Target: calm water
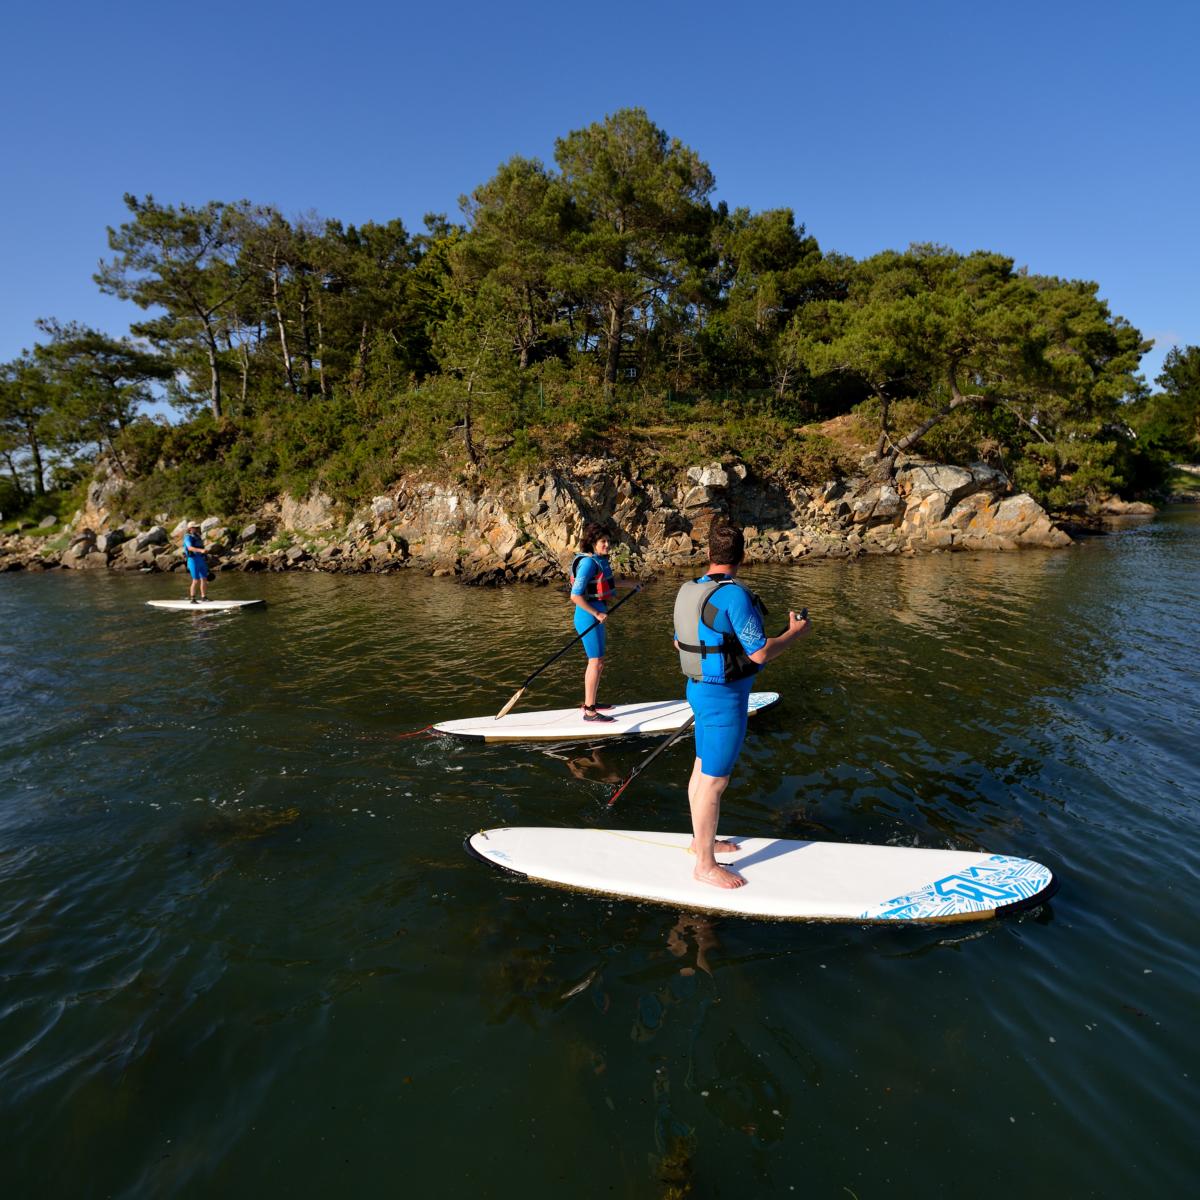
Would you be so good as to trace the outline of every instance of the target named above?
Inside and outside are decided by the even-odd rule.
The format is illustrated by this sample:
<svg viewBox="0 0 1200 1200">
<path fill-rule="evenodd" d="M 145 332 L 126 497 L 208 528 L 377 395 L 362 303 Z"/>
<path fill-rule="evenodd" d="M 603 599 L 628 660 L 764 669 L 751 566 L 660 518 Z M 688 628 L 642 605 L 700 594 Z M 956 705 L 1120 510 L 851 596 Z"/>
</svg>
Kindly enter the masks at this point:
<svg viewBox="0 0 1200 1200">
<path fill-rule="evenodd" d="M 1016 920 L 937 931 L 704 920 L 664 909 L 580 897 L 504 878 L 464 854 L 464 835 L 505 822 L 685 829 L 686 748 L 672 749 L 607 814 L 605 794 L 647 749 L 642 742 L 592 753 L 505 749 L 395 736 L 441 718 L 493 711 L 568 631 L 568 602 L 552 590 L 477 591 L 422 577 L 225 576 L 219 594 L 268 598 L 266 611 L 205 618 L 154 611 L 141 602 L 181 591 L 178 579 L 55 575 L 0 577 L 0 1187 L 6 1196 L 343 1195 L 703 1197 L 972 1195 L 1151 1196 L 1189 1192 L 1196 1181 L 1196 1001 L 1200 972 L 1198 513 L 1175 513 L 1070 551 L 756 569 L 748 578 L 774 611 L 808 604 L 815 633 L 763 677 L 786 703 L 755 722 L 725 808 L 724 832 L 979 849 L 1041 858 L 1062 878 L 1051 905 Z M 681 691 L 666 634 L 674 587 L 665 579 L 614 616 L 606 696 L 640 700 Z M 582 657 L 543 677 L 524 704 L 542 708 L 575 701 Z"/>
</svg>

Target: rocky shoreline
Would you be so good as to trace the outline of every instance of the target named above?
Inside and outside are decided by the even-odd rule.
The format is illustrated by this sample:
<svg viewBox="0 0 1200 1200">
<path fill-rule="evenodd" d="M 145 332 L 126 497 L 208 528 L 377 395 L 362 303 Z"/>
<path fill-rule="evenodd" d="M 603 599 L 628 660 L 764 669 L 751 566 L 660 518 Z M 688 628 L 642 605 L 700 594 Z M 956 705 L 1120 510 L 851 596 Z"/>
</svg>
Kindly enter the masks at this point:
<svg viewBox="0 0 1200 1200">
<path fill-rule="evenodd" d="M 729 461 L 693 466 L 669 483 L 654 479 L 649 468 L 605 458 L 583 459 L 488 489 L 470 478 L 450 483 L 419 475 L 408 476 L 347 518 L 319 488 L 303 499 L 285 494 L 236 526 L 217 516 L 206 516 L 201 526 L 218 570 L 376 572 L 415 568 L 481 585 L 560 580 L 586 520 L 605 519 L 618 531 L 612 554 L 623 572 L 637 576 L 700 562 L 709 525 L 726 514 L 746 529 L 749 559 L 774 562 L 954 551 L 1011 551 L 1029 547 L 1061 548 L 1072 540 L 1028 494 L 1014 494 L 1006 475 L 986 465 L 950 466 L 916 458 L 899 459 L 893 477 L 879 483 L 868 474 L 811 488 L 756 477 L 742 462 Z M 153 571 L 184 570 L 180 542 L 187 514 L 159 514 L 154 522 L 129 521 L 119 510 L 127 482 L 114 467 L 102 463 L 83 508 L 65 526 L 49 525 L 0 538 L 0 571 L 45 569 Z M 1152 512 L 1152 506 L 1117 502 L 1123 512 Z"/>
</svg>

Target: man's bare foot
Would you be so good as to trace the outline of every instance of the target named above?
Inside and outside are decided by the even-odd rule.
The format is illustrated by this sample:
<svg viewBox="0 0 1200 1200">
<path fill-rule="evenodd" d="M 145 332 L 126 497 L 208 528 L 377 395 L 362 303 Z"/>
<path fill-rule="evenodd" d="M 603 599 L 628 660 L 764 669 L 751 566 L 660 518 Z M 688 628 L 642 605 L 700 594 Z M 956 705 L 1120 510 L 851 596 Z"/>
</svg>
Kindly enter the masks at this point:
<svg viewBox="0 0 1200 1200">
<path fill-rule="evenodd" d="M 734 889 L 745 885 L 747 881 L 742 877 L 731 872 L 720 865 L 717 865 L 702 873 L 698 868 L 693 876 L 697 881 L 721 888 Z"/>
<path fill-rule="evenodd" d="M 717 840 L 714 844 L 714 854 L 730 854 L 738 852 L 740 847 L 736 842 L 721 840 Z M 687 852 L 694 855 L 696 852 L 694 838 Z"/>
</svg>

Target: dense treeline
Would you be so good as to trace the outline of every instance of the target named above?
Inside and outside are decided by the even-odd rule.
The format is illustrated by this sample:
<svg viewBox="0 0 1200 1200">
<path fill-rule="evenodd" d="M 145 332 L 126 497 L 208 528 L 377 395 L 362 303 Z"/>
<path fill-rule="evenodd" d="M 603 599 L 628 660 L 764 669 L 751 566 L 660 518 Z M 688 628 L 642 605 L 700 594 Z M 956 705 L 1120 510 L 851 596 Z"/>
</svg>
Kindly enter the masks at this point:
<svg viewBox="0 0 1200 1200">
<path fill-rule="evenodd" d="M 1163 461 L 1197 455 L 1200 349 L 1173 350 L 1152 397 L 1135 372 L 1149 343 L 1101 300 L 1094 284 L 1030 275 L 1003 255 L 920 246 L 859 261 L 824 251 L 787 208 L 758 212 L 712 203 L 713 174 L 694 151 L 663 133 L 639 110 L 625 110 L 557 141 L 554 167 L 516 156 L 462 200 L 461 224 L 431 215 L 417 234 L 397 220 L 354 226 L 310 216 L 294 219 L 246 201 L 171 206 L 127 195 L 128 221 L 108 233 L 112 256 L 94 276 L 101 290 L 132 302 L 144 314 L 121 339 L 72 323 L 39 322 L 45 341 L 3 368 L 0 384 L 0 450 L 7 468 L 5 510 L 73 482 L 71 464 L 104 451 L 136 482 L 132 502 L 145 510 L 177 506 L 246 511 L 282 487 L 304 489 L 315 481 L 351 501 L 379 489 L 412 462 L 495 471 L 543 460 L 558 452 L 643 443 L 668 465 L 704 453 L 736 453 L 766 469 L 824 475 L 840 467 L 837 446 L 800 426 L 854 411 L 883 464 L 916 445 L 948 459 L 990 458 L 1051 504 L 1151 483 Z M 174 426 L 139 415 L 155 394 L 165 394 L 186 417 Z"/>
</svg>

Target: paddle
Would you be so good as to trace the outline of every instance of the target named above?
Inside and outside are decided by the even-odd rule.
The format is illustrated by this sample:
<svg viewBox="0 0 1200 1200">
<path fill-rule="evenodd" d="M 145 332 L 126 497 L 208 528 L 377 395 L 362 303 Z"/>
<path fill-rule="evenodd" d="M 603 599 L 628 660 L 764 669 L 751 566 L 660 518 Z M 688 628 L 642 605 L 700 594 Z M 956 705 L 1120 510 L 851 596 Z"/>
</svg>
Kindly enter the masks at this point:
<svg viewBox="0 0 1200 1200">
<path fill-rule="evenodd" d="M 622 793 L 642 771 L 646 769 L 655 759 L 683 736 L 694 723 L 695 717 L 694 711 L 692 715 L 678 730 L 671 733 L 647 756 L 639 763 L 620 785 L 608 800 L 607 807 L 612 807 Z M 808 620 L 808 611 L 806 607 L 800 610 L 801 620 Z"/>
<path fill-rule="evenodd" d="M 622 793 L 642 771 L 648 767 L 655 759 L 683 736 L 688 731 L 695 721 L 694 712 L 681 727 L 671 733 L 647 756 L 639 763 L 614 792 L 607 802 L 607 807 L 612 807 Z"/>
<path fill-rule="evenodd" d="M 598 619 L 566 644 L 536 670 L 526 678 L 521 686 L 499 712 L 495 719 L 498 720 L 507 715 L 518 702 L 531 682 L 546 669 L 601 623 Z M 613 605 L 606 615 L 611 616 L 629 599 L 643 589 L 640 583 Z"/>
</svg>

